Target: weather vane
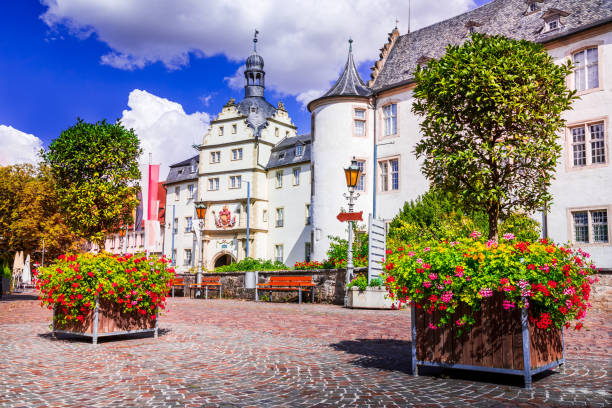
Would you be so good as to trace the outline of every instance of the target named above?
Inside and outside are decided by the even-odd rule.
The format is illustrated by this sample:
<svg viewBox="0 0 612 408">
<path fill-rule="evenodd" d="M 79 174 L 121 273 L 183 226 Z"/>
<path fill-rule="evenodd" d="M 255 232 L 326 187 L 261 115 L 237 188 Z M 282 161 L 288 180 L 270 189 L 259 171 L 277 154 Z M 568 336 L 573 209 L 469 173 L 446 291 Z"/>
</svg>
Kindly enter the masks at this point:
<svg viewBox="0 0 612 408">
<path fill-rule="evenodd" d="M 256 45 L 258 41 L 257 36 L 259 33 L 260 32 L 256 29 L 255 28 L 254 39 L 253 37 L 254 49 L 255 54 L 256 52 Z"/>
<path fill-rule="evenodd" d="M 350 36 L 348 41 L 349 43 L 349 52 L 352 52 L 352 46 L 353 40 Z"/>
</svg>

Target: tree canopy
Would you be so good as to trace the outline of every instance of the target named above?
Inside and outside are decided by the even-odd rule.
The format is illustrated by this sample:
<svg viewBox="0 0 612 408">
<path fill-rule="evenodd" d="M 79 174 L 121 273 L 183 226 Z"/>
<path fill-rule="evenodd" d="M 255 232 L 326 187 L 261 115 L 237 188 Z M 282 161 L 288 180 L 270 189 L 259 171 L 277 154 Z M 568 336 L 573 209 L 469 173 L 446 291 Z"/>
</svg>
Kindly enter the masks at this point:
<svg viewBox="0 0 612 408">
<path fill-rule="evenodd" d="M 422 139 L 417 143 L 415 151 L 417 158 L 423 158 L 422 172 L 430 181 L 433 188 L 452 193 L 458 204 L 467 211 L 484 211 L 488 214 L 489 238 L 497 238 L 497 222 L 515 211 L 532 212 L 543 207 L 553 199 L 547 191 L 554 176 L 556 163 L 560 156 L 561 148 L 557 140 L 557 132 L 564 124 L 561 114 L 571 106 L 576 93 L 566 88 L 566 77 L 571 71 L 571 63 L 556 65 L 541 45 L 523 40 L 514 40 L 499 36 L 486 36 L 475 32 L 462 46 L 449 45 L 443 58 L 429 61 L 426 67 L 416 67 L 413 112 L 421 116 Z"/>
<path fill-rule="evenodd" d="M 55 257 L 68 250 L 76 250 L 79 243 L 64 222 L 59 210 L 58 201 L 51 175 L 48 167 L 42 166 L 38 168 L 26 164 L 0 167 L 0 253 L 4 254 L 7 261 L 14 252 L 22 250 L 33 255 L 36 260 L 40 261 L 43 239 L 47 258 Z"/>
<path fill-rule="evenodd" d="M 103 243 L 106 232 L 117 230 L 121 224 L 130 223 L 132 211 L 137 204 L 135 194 L 138 188 L 137 180 L 141 177 L 137 161 L 142 151 L 137 137 L 133 131 L 125 129 L 118 120 L 114 125 L 104 121 L 91 124 L 78 119 L 77 124 L 63 131 L 57 139 L 53 140 L 43 157 L 51 168 L 56 184 L 59 204 L 67 224 L 76 234 L 97 244 Z"/>
</svg>

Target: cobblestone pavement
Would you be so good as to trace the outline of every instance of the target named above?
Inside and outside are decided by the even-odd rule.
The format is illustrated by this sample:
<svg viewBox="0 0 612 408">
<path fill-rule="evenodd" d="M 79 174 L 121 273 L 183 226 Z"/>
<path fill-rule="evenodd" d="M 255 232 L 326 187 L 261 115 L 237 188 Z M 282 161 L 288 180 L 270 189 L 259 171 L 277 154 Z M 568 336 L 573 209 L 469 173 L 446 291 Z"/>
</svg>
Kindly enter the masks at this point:
<svg viewBox="0 0 612 408">
<path fill-rule="evenodd" d="M 336 306 L 316 304 L 276 304 L 239 301 L 176 298 L 169 301 L 169 312 L 160 319 L 161 334 L 158 340 L 148 336 L 101 339 L 98 346 L 77 338 L 61 337 L 55 341 L 49 334 L 50 312 L 40 308 L 33 296 L 21 295 L 0 302 L 0 407 L 131 406 L 222 406 L 226 407 L 309 406 L 323 407 L 350 406 L 612 406 L 610 371 L 612 367 L 610 356 L 612 323 L 606 314 L 591 313 L 588 322 L 589 330 L 566 333 L 567 361 L 566 367 L 535 378 L 533 390 L 524 390 L 520 377 L 483 374 L 470 372 L 433 370 L 414 378 L 410 372 L 410 314 L 406 311 L 349 310 Z"/>
</svg>

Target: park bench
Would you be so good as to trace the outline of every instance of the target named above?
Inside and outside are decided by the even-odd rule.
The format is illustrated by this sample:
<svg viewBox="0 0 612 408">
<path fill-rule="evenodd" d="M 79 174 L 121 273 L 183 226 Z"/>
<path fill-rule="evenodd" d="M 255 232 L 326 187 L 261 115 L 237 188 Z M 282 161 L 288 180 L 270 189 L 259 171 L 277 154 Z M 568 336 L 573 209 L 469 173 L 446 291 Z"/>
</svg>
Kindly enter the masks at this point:
<svg viewBox="0 0 612 408">
<path fill-rule="evenodd" d="M 175 277 L 171 282 L 172 297 L 174 297 L 175 288 L 177 288 L 183 290 L 183 297 L 185 293 L 185 287 L 184 278 L 180 277 Z"/>
<path fill-rule="evenodd" d="M 271 276 L 268 282 L 266 283 L 257 284 L 256 291 L 256 301 L 259 301 L 258 294 L 258 290 L 270 291 L 270 297 L 273 291 L 298 291 L 298 295 L 299 303 L 302 304 L 302 291 L 311 291 L 311 297 L 313 304 L 315 299 L 315 289 L 316 285 L 312 281 L 312 276 Z"/>
<path fill-rule="evenodd" d="M 193 283 L 189 285 L 190 293 L 191 298 L 191 291 L 196 291 L 203 288 L 205 289 L 205 298 L 208 299 L 208 292 L 209 288 L 219 291 L 219 297 L 221 300 L 222 294 L 222 286 L 220 282 L 220 277 L 216 276 L 217 277 L 203 277 L 201 283 Z"/>
</svg>

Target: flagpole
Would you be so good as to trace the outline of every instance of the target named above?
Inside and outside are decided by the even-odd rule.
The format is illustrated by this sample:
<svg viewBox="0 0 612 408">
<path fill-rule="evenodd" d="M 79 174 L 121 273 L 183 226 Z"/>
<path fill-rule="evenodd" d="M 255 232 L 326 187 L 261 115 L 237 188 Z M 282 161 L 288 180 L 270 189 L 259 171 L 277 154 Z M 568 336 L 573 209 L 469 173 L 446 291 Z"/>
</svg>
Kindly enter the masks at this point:
<svg viewBox="0 0 612 408">
<path fill-rule="evenodd" d="M 148 173 L 147 184 L 147 216 L 142 218 L 146 218 L 145 223 L 145 240 L 144 244 L 146 257 L 148 258 L 149 254 L 149 240 L 150 228 L 147 228 L 147 226 L 151 227 L 150 226 L 148 221 L 150 216 L 149 212 L 150 210 L 150 187 L 151 171 L 152 153 L 149 153 Z M 144 205 L 143 207 L 143 214 L 144 212 Z"/>
</svg>

